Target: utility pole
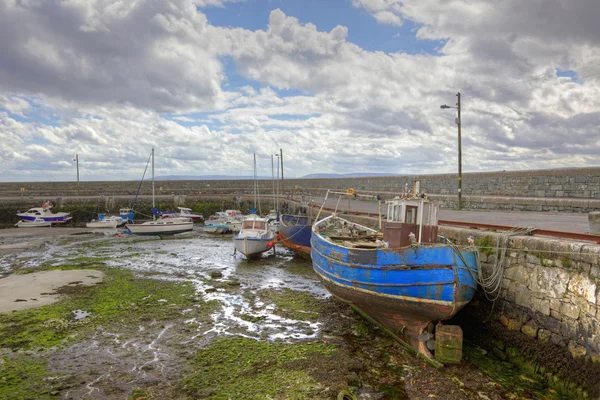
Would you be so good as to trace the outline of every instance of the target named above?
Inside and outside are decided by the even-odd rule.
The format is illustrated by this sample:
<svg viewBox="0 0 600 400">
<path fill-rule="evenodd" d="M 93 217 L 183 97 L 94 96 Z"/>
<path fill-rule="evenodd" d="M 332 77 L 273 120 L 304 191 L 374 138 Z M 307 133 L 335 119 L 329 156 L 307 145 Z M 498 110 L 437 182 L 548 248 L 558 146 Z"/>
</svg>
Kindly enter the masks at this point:
<svg viewBox="0 0 600 400">
<path fill-rule="evenodd" d="M 459 91 L 457 94 L 457 103 L 458 117 L 456 121 L 458 128 L 458 206 L 459 210 L 462 210 L 462 161 L 461 138 L 461 96 Z"/>
<path fill-rule="evenodd" d="M 75 161 L 76 161 L 77 180 L 77 186 L 79 186 L 79 169 L 78 160 L 78 156 L 76 153 L 76 156 L 74 160 Z"/>
<path fill-rule="evenodd" d="M 461 110 L 460 91 L 457 94 L 457 107 L 449 106 L 444 104 L 440 106 L 441 109 L 456 108 L 458 112 L 458 116 L 455 120 L 458 127 L 458 209 L 461 210 L 462 208 L 462 160 L 461 137 Z"/>
</svg>

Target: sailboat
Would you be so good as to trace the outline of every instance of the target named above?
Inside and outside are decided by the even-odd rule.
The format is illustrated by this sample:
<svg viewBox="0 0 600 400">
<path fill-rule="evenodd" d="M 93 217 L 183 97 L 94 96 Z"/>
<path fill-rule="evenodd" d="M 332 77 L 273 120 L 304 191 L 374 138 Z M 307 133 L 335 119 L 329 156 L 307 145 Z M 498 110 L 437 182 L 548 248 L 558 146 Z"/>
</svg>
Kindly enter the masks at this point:
<svg viewBox="0 0 600 400">
<path fill-rule="evenodd" d="M 158 236 L 162 238 L 165 236 L 171 236 L 180 233 L 188 232 L 193 230 L 193 222 L 190 218 L 174 217 L 156 219 L 155 204 L 154 157 L 154 148 L 152 148 L 151 158 L 152 162 L 152 200 L 153 220 L 141 223 L 127 223 L 126 227 L 134 234 L 148 236 Z"/>
<path fill-rule="evenodd" d="M 233 241 L 236 252 L 240 252 L 248 258 L 259 256 L 262 253 L 267 251 L 273 247 L 275 243 L 275 235 L 268 223 L 267 218 L 262 218 L 255 214 L 257 209 L 258 202 L 258 211 L 260 214 L 260 202 L 257 201 L 258 195 L 258 184 L 256 178 L 256 157 L 254 154 L 254 188 L 255 204 L 254 213 L 244 218 L 239 234 L 233 237 Z"/>
</svg>

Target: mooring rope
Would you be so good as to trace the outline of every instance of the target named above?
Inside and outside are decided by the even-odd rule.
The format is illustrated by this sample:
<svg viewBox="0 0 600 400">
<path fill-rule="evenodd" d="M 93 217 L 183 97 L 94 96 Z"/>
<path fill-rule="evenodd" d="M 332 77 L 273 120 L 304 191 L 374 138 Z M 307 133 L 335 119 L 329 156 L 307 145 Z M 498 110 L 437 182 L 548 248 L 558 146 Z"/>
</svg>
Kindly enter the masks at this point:
<svg viewBox="0 0 600 400">
<path fill-rule="evenodd" d="M 469 267 L 461 252 L 460 248 L 454 244 L 447 238 L 445 238 L 458 256 L 463 262 L 473 277 L 483 290 L 484 294 L 488 300 L 494 302 L 500 295 L 500 290 L 504 276 L 506 255 L 510 238 L 514 236 L 529 235 L 535 228 L 528 228 L 515 227 L 510 230 L 498 235 L 495 250 L 495 255 L 496 261 L 489 276 L 484 276 L 481 266 L 479 248 L 476 246 L 470 246 L 475 248 L 476 256 L 477 276 Z"/>
</svg>

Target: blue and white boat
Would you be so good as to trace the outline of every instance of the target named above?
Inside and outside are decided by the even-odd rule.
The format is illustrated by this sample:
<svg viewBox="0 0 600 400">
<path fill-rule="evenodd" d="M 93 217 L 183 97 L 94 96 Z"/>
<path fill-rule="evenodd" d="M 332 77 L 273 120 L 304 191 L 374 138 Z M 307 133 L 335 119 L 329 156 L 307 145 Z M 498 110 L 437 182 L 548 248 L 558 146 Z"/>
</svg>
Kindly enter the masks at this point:
<svg viewBox="0 0 600 400">
<path fill-rule="evenodd" d="M 235 251 L 243 254 L 248 258 L 255 257 L 273 248 L 276 240 L 274 232 L 272 232 L 266 218 L 262 218 L 253 214 L 245 217 L 242 223 L 241 230 L 233 239 Z"/>
<path fill-rule="evenodd" d="M 312 233 L 312 226 L 314 223 L 314 219 L 307 216 L 283 214 L 280 217 L 280 222 L 278 236 L 279 242 L 300 256 L 310 258 L 311 246 L 310 242 Z"/>
<path fill-rule="evenodd" d="M 388 213 L 382 234 L 377 230 L 343 219 L 334 214 L 318 221 L 312 228 L 311 255 L 314 269 L 326 288 L 335 296 L 359 309 L 384 326 L 428 359 L 433 359 L 435 322 L 450 319 L 471 300 L 476 290 L 477 254 L 474 248 L 437 243 L 437 206 L 423 195 L 418 197 L 398 198 L 388 202 Z"/>
<path fill-rule="evenodd" d="M 54 213 L 49 210 L 53 207 L 53 203 L 49 201 L 44 203 L 43 203 L 42 207 L 32 208 L 27 211 L 23 213 L 18 212 L 16 215 L 23 221 L 28 222 L 41 221 L 59 224 L 68 223 L 72 218 L 71 213 L 63 212 Z"/>
</svg>

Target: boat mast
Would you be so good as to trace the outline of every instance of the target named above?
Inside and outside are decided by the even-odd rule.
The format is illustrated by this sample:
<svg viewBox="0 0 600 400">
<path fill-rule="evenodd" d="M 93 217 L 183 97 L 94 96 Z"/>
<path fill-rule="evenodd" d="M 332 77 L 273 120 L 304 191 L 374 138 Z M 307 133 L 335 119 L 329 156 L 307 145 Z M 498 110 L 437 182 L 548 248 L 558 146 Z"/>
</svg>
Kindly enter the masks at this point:
<svg viewBox="0 0 600 400">
<path fill-rule="evenodd" d="M 154 166 L 155 168 L 154 161 L 154 148 L 152 148 L 152 197 L 152 213 L 153 221 L 155 221 L 155 211 L 154 213 L 155 205 L 155 177 Z"/>
<path fill-rule="evenodd" d="M 253 165 L 253 169 L 254 189 L 254 203 L 255 215 L 257 212 L 257 193 L 256 188 L 257 190 L 256 173 L 256 156 L 254 152 L 253 158 L 254 157 Z"/>
</svg>

